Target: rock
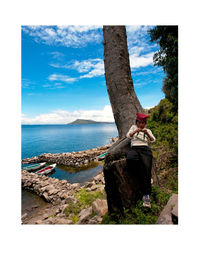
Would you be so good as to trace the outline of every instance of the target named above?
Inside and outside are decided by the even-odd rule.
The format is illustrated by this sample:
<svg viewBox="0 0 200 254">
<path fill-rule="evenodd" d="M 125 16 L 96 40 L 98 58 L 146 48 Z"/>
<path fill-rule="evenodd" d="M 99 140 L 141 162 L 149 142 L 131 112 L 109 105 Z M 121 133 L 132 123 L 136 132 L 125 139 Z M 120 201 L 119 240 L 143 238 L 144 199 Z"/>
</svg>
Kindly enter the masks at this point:
<svg viewBox="0 0 200 254">
<path fill-rule="evenodd" d="M 165 206 L 160 215 L 156 223 L 154 224 L 173 224 L 172 217 L 171 213 L 173 209 L 176 205 L 178 201 L 178 196 L 177 194 L 173 194 L 168 201 L 167 205 Z M 178 210 L 178 206 L 176 209 Z"/>
<path fill-rule="evenodd" d="M 94 181 L 97 183 L 98 183 L 102 180 L 103 176 L 102 174 L 98 174 L 98 175 L 94 177 Z"/>
<path fill-rule="evenodd" d="M 55 194 L 59 192 L 59 190 L 54 188 L 53 188 L 48 192 L 49 194 L 50 195 Z"/>
<path fill-rule="evenodd" d="M 73 221 L 70 220 L 65 218 L 56 218 L 54 224 L 73 224 Z"/>
<path fill-rule="evenodd" d="M 101 216 L 95 216 L 89 220 L 88 223 L 89 224 L 101 224 L 102 220 L 103 220 Z"/>
<path fill-rule="evenodd" d="M 87 187 L 91 187 L 94 183 L 93 182 L 89 182 L 85 184 L 86 189 Z"/>
<path fill-rule="evenodd" d="M 29 215 L 26 213 L 24 213 L 21 218 L 23 220 Z"/>
<path fill-rule="evenodd" d="M 45 199 L 46 200 L 48 201 L 49 199 L 48 193 L 46 192 L 45 191 L 42 195 Z"/>
<path fill-rule="evenodd" d="M 98 199 L 96 200 L 92 203 L 92 207 L 93 211 L 97 213 L 98 215 L 103 216 L 108 212 L 107 200 L 106 202 L 106 200 L 102 200 Z"/>
<path fill-rule="evenodd" d="M 39 220 L 34 223 L 36 224 L 43 224 L 43 221 L 41 220 Z"/>
<path fill-rule="evenodd" d="M 42 218 L 44 219 L 42 220 L 44 220 L 48 219 L 49 215 L 48 214 L 44 214 Z"/>
<path fill-rule="evenodd" d="M 71 203 L 69 202 L 77 203 L 78 202 L 76 198 L 72 196 L 70 196 L 66 198 L 66 203 Z"/>
<path fill-rule="evenodd" d="M 61 180 L 60 183 L 65 184 L 67 184 L 67 180 Z"/>
<path fill-rule="evenodd" d="M 66 193 L 64 193 L 60 195 L 60 198 L 63 199 L 67 199 L 68 198 L 68 194 Z"/>
<path fill-rule="evenodd" d="M 37 205 L 33 205 L 32 208 L 34 209 L 40 207 Z"/>
<path fill-rule="evenodd" d="M 93 185 L 91 188 L 91 192 L 92 191 L 96 190 L 98 186 L 97 185 Z"/>
<path fill-rule="evenodd" d="M 75 184 L 71 184 L 71 186 L 73 189 L 77 189 L 80 188 L 80 184 L 78 183 L 73 183 Z"/>
<path fill-rule="evenodd" d="M 49 224 L 55 224 L 56 220 L 54 217 L 51 217 L 49 218 L 45 221 Z"/>
<path fill-rule="evenodd" d="M 79 221 L 75 224 L 81 224 L 86 222 L 89 218 L 92 213 L 92 207 L 84 209 L 79 213 L 78 217 L 80 217 Z"/>
<path fill-rule="evenodd" d="M 178 224 L 178 200 L 177 200 L 175 205 L 172 211 L 171 210 L 172 221 L 174 224 Z"/>
<path fill-rule="evenodd" d="M 56 217 L 61 218 L 66 218 L 66 215 L 64 214 L 60 213 L 56 215 Z"/>
</svg>

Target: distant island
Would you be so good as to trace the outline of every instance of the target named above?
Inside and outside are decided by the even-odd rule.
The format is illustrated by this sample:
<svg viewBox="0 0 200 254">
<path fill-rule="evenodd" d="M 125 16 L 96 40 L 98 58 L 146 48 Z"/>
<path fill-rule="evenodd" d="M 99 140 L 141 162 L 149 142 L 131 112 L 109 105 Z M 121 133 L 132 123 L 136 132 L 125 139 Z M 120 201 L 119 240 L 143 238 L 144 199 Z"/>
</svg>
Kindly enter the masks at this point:
<svg viewBox="0 0 200 254">
<path fill-rule="evenodd" d="M 115 122 L 102 122 L 90 120 L 80 119 L 76 119 L 76 120 L 70 123 L 68 123 L 68 125 L 77 124 L 112 124 Z"/>
</svg>

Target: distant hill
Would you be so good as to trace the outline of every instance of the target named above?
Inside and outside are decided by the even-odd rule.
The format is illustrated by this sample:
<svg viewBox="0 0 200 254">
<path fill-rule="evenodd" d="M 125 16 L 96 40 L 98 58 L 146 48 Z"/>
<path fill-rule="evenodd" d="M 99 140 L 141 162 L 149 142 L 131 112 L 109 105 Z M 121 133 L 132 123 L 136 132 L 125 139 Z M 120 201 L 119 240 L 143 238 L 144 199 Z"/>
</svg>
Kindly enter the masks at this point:
<svg viewBox="0 0 200 254">
<path fill-rule="evenodd" d="M 101 122 L 90 120 L 80 119 L 76 119 L 76 120 L 70 123 L 67 123 L 71 125 L 72 124 L 111 124 L 114 122 Z"/>
</svg>

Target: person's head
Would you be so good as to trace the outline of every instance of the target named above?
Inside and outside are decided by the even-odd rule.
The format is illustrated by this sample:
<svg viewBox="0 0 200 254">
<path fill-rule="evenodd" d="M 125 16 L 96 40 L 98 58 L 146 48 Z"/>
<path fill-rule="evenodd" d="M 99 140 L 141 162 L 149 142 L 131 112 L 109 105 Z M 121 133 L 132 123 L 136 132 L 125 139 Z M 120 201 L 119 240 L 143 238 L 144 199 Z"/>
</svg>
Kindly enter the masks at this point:
<svg viewBox="0 0 200 254">
<path fill-rule="evenodd" d="M 136 113 L 137 117 L 136 120 L 136 124 L 138 128 L 142 128 L 142 129 L 146 126 L 147 122 L 147 118 L 150 116 L 139 113 Z"/>
<path fill-rule="evenodd" d="M 145 127 L 147 123 L 147 121 L 143 121 L 145 120 L 141 121 L 136 119 L 136 123 L 137 127 L 142 129 L 145 128 Z"/>
</svg>

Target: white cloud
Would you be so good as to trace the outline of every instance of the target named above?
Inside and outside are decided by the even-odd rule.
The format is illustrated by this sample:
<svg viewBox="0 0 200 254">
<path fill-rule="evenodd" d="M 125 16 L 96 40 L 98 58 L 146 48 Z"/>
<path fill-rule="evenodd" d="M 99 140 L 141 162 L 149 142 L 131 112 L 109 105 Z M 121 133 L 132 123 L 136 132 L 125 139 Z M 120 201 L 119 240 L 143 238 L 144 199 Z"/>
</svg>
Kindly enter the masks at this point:
<svg viewBox="0 0 200 254">
<path fill-rule="evenodd" d="M 49 52 L 49 53 L 52 57 L 53 59 L 62 60 L 64 58 L 64 54 L 60 52 L 56 51 L 52 52 Z"/>
<path fill-rule="evenodd" d="M 86 74 L 79 77 L 81 78 L 90 78 L 104 75 L 104 63 L 102 59 L 93 59 L 95 60 L 84 61 L 84 63 L 80 62 L 79 63 L 79 72 L 89 72 Z"/>
<path fill-rule="evenodd" d="M 90 78 L 104 75 L 104 63 L 102 59 L 98 58 L 96 59 L 90 59 L 81 61 L 75 60 L 72 64 L 68 64 L 52 63 L 50 65 L 55 68 L 74 69 L 80 73 L 88 73 L 79 77 L 80 79 L 85 78 Z"/>
<path fill-rule="evenodd" d="M 148 110 L 154 107 L 155 107 L 155 105 L 153 106 L 146 106 L 145 109 L 149 109 Z"/>
<path fill-rule="evenodd" d="M 131 68 L 135 68 L 144 67 L 149 65 L 153 65 L 153 56 L 155 52 L 155 45 L 150 43 L 150 38 L 147 32 L 148 30 L 152 28 L 152 26 L 128 26 L 126 27 L 127 33 L 127 39 L 129 51 Z"/>
<path fill-rule="evenodd" d="M 86 32 L 97 29 L 101 28 L 102 30 L 102 26 L 98 26 L 92 25 L 90 26 L 70 26 L 68 27 L 69 31 L 74 32 Z M 62 26 L 61 27 L 62 29 Z"/>
<path fill-rule="evenodd" d="M 153 65 L 153 58 L 154 52 L 153 52 L 146 54 L 138 56 L 140 55 L 136 54 L 138 53 L 130 55 L 130 64 L 131 68 L 135 68 L 144 67 L 149 65 Z"/>
<path fill-rule="evenodd" d="M 81 119 L 85 119 L 97 121 L 103 121 L 114 122 L 114 120 L 112 110 L 110 105 L 106 105 L 102 110 L 79 110 L 71 112 L 70 111 L 62 110 L 56 110 L 48 114 L 41 114 L 33 118 L 29 118 L 23 114 L 22 115 L 22 124 L 65 124 L 73 121 L 77 119 L 77 118 Z"/>
<path fill-rule="evenodd" d="M 76 78 L 72 78 L 66 75 L 58 74 L 52 74 L 47 78 L 51 81 L 62 81 L 68 83 L 72 83 L 76 81 L 77 80 Z"/>
<path fill-rule="evenodd" d="M 38 43 L 42 43 L 50 45 L 60 45 L 68 47 L 83 47 L 87 45 L 89 43 L 99 43 L 102 39 L 102 32 L 101 32 L 97 29 L 102 27 L 100 26 L 23 26 L 22 29 L 23 32 L 28 34 L 33 37 L 36 42 Z"/>
<path fill-rule="evenodd" d="M 23 78 L 22 78 L 21 82 L 22 88 L 29 89 L 33 89 L 34 87 L 34 82 L 30 81 L 29 79 Z"/>
</svg>

